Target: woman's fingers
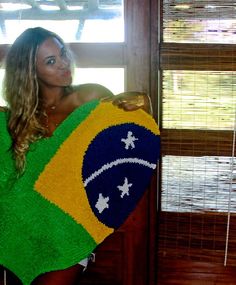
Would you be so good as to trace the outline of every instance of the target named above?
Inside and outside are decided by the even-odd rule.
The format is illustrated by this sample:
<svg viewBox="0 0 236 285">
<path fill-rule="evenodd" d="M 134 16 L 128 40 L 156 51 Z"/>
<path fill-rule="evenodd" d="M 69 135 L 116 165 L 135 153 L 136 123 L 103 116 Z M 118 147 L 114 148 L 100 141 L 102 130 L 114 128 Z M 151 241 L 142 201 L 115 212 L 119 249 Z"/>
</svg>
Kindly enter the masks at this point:
<svg viewBox="0 0 236 285">
<path fill-rule="evenodd" d="M 113 102 L 114 105 L 121 106 L 127 106 L 127 108 L 131 108 L 132 105 L 135 109 L 142 108 L 144 105 L 145 101 L 144 96 L 146 95 L 138 93 L 131 92 L 133 93 L 126 92 L 128 93 L 123 93 L 118 95 L 114 97 Z"/>
<path fill-rule="evenodd" d="M 101 99 L 102 102 L 111 102 L 116 106 L 127 111 L 133 111 L 138 109 L 142 109 L 151 114 L 152 113 L 151 102 L 151 101 L 148 95 L 144 93 L 140 92 L 126 92 L 110 97 Z"/>
</svg>

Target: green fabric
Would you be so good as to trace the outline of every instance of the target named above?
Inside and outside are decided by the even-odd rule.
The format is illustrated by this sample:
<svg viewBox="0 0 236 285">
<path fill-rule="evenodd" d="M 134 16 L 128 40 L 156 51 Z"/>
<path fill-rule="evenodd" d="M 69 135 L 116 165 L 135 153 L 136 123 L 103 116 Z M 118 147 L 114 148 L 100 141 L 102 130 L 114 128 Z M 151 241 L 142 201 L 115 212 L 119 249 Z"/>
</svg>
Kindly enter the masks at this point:
<svg viewBox="0 0 236 285">
<path fill-rule="evenodd" d="M 0 151 L 0 193 L 3 193 L 4 191 L 8 192 L 8 189 L 11 188 L 11 187 L 15 180 L 16 175 L 15 170 L 14 162 L 12 158 L 12 153 L 10 150 L 12 141 L 7 129 L 7 127 L 8 113 L 4 112 L 0 112 L 0 146 L 1 144 Z"/>
<path fill-rule="evenodd" d="M 16 178 L 14 164 L 10 150 L 11 143 L 11 139 L 7 131 L 7 113 L 0 112 L 0 142 L 1 146 L 0 155 L 0 185 L 0 264 L 14 272 L 20 278 L 24 285 L 29 285 L 35 277 L 42 273 L 49 271 L 67 268 L 77 263 L 91 253 L 96 246 L 96 243 L 83 227 L 74 221 L 71 217 L 49 201 L 44 198 L 34 190 L 34 184 L 46 165 L 55 154 L 62 144 L 70 134 L 91 112 L 98 105 L 99 101 L 95 100 L 84 105 L 72 112 L 62 124 L 56 129 L 51 137 L 42 139 L 32 144 L 27 155 L 27 165 L 25 173 L 17 181 Z"/>
</svg>

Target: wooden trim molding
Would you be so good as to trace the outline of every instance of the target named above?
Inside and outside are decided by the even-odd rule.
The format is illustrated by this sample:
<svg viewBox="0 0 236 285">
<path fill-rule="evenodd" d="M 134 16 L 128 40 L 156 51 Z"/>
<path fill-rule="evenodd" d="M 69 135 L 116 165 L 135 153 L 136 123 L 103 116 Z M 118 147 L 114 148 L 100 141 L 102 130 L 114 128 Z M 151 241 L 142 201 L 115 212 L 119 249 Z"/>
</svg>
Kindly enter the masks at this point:
<svg viewBox="0 0 236 285">
<path fill-rule="evenodd" d="M 189 44 L 167 43 L 162 43 L 160 47 L 161 59 L 161 70 L 201 70 L 232 71 L 236 71 L 236 45 L 214 44 Z"/>
<path fill-rule="evenodd" d="M 233 131 L 223 131 L 201 130 L 188 130 L 166 129 L 161 130 L 162 146 L 162 155 L 192 156 L 232 156 Z"/>
<path fill-rule="evenodd" d="M 72 43 L 68 45 L 73 54 L 76 65 L 82 67 L 108 67 L 125 66 L 125 58 L 124 54 L 125 44 L 123 43 Z M 4 45 L 0 45 L 0 67 L 3 65 L 4 59 L 9 49 L 10 45 L 6 44 L 2 44 Z"/>
<path fill-rule="evenodd" d="M 10 46 L 6 44 L 2 44 L 1 46 L 0 44 L 0 68 L 3 64 L 3 62 L 6 55 L 8 51 L 9 47 Z"/>
<path fill-rule="evenodd" d="M 124 53 L 125 47 L 125 43 L 72 43 L 69 45 L 75 57 L 76 64 L 80 67 L 93 67 L 100 66 L 109 67 L 124 66 L 126 65 Z"/>
</svg>

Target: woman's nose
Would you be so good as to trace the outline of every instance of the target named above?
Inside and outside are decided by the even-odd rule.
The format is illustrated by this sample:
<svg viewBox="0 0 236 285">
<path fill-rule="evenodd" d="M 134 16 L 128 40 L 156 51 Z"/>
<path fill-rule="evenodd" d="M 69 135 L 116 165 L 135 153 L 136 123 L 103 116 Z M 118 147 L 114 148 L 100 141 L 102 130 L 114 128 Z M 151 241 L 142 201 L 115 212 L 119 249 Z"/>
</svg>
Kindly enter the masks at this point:
<svg viewBox="0 0 236 285">
<path fill-rule="evenodd" d="M 67 58 L 61 58 L 59 64 L 59 68 L 63 69 L 64 68 L 68 68 L 70 65 L 70 60 Z"/>
</svg>

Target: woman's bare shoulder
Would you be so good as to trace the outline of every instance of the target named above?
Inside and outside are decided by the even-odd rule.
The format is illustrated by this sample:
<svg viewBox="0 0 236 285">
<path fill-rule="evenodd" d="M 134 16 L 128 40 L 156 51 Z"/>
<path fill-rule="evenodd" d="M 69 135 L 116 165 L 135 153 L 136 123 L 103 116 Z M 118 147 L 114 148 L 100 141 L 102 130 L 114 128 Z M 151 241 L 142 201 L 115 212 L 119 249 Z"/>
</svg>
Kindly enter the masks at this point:
<svg viewBox="0 0 236 285">
<path fill-rule="evenodd" d="M 81 102 L 86 102 L 90 101 L 94 99 L 98 99 L 110 97 L 114 96 L 114 95 L 109 89 L 102 85 L 94 83 L 85 83 L 87 84 L 76 85 L 78 86 L 73 86 L 74 91 L 77 95 L 79 98 Z"/>
</svg>

